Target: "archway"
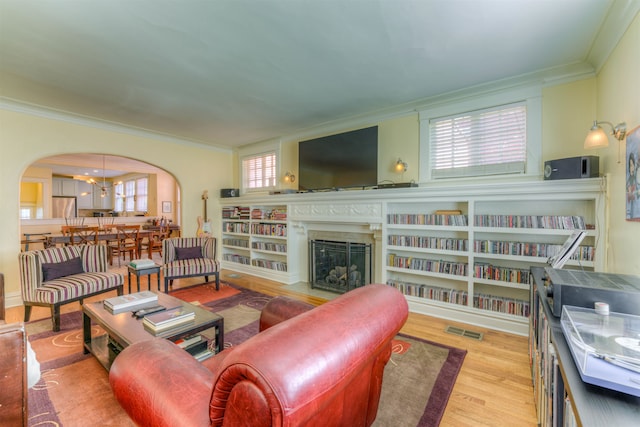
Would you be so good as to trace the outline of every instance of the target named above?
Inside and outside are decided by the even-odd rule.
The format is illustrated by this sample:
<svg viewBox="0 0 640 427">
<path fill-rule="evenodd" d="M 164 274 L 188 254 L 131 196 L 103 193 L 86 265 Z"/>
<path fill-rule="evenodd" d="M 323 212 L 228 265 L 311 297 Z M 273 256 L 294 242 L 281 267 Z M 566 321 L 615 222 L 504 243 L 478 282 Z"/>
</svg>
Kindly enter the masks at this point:
<svg viewBox="0 0 640 427">
<path fill-rule="evenodd" d="M 180 186 L 174 176 L 167 171 L 145 162 L 121 156 L 90 153 L 72 153 L 42 158 L 31 164 L 22 175 L 20 193 L 21 239 L 28 235 L 36 235 L 40 233 L 57 233 L 70 215 L 84 220 L 87 224 L 99 223 L 103 217 L 115 217 L 117 222 L 130 222 L 146 224 L 161 220 L 180 226 L 182 220 L 181 213 Z M 66 201 L 76 206 L 60 210 L 60 205 L 66 205 Z"/>
</svg>

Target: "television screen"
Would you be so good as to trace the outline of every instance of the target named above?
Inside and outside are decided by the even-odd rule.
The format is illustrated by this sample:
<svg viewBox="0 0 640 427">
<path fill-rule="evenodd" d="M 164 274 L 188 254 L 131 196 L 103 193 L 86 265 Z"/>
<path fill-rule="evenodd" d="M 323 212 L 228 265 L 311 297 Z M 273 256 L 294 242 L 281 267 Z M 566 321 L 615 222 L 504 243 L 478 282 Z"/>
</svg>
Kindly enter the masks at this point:
<svg viewBox="0 0 640 427">
<path fill-rule="evenodd" d="M 375 186 L 377 182 L 378 150 L 378 126 L 343 133 L 299 142 L 299 189 L 303 191 L 326 189 Z"/>
</svg>

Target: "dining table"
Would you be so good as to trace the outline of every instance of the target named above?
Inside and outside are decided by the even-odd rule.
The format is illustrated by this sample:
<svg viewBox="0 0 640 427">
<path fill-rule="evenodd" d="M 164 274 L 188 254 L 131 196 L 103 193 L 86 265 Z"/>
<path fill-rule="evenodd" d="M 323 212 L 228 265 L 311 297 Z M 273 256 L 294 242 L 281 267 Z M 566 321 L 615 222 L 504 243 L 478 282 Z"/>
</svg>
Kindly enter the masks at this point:
<svg viewBox="0 0 640 427">
<path fill-rule="evenodd" d="M 46 248 L 54 247 L 60 245 L 67 245 L 71 243 L 71 237 L 69 234 L 57 233 L 53 233 L 46 236 L 44 244 Z M 111 229 L 109 229 L 98 233 L 98 241 L 102 241 L 106 242 L 118 240 L 118 233 Z M 138 235 L 139 241 L 149 237 L 153 231 L 151 230 L 140 229 Z M 78 236 L 74 237 L 74 242 L 80 242 L 81 238 Z"/>
</svg>

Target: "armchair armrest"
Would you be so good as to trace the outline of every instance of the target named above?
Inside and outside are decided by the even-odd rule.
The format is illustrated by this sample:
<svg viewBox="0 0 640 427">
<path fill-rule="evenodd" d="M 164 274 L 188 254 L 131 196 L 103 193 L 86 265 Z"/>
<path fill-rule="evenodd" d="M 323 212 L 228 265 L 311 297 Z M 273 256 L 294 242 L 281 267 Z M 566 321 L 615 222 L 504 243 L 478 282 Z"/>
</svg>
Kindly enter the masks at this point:
<svg viewBox="0 0 640 427">
<path fill-rule="evenodd" d="M 167 340 L 157 338 L 134 344 L 124 349 L 116 358 L 109 371 L 109 379 L 113 392 L 120 404 L 138 426 L 210 426 L 209 406 L 214 375 L 187 352 Z"/>
</svg>

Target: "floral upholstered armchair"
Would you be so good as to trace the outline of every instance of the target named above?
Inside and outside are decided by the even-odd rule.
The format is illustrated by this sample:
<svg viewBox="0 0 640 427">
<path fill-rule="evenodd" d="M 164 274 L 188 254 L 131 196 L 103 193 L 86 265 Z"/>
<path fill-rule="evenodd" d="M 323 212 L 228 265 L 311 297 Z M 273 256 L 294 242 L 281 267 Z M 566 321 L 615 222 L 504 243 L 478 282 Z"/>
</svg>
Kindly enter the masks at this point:
<svg viewBox="0 0 640 427">
<path fill-rule="evenodd" d="M 220 268 L 218 260 L 216 258 L 216 238 L 212 237 L 178 237 L 164 239 L 162 252 L 163 262 L 162 270 L 164 277 L 164 291 L 167 292 L 174 279 L 190 277 L 195 277 L 204 276 L 206 282 L 209 282 L 209 276 L 215 276 L 216 284 L 216 290 L 219 290 L 219 274 Z"/>
</svg>

